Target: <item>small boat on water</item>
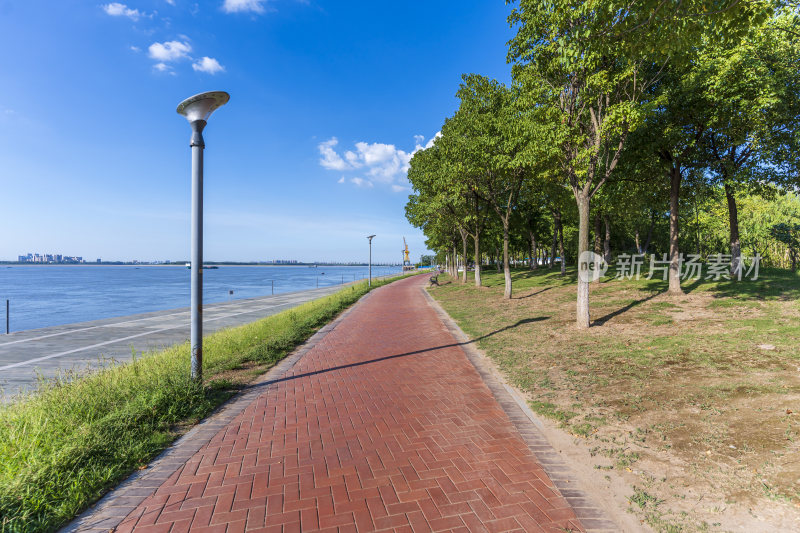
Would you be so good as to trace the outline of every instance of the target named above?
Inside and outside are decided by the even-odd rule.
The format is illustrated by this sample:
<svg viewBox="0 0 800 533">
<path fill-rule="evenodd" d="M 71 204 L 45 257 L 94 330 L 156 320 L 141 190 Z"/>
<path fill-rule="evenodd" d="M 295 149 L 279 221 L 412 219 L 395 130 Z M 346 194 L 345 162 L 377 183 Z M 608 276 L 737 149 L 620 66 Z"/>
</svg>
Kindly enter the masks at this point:
<svg viewBox="0 0 800 533">
<path fill-rule="evenodd" d="M 215 265 L 213 265 L 207 266 L 209 265 L 204 265 L 203 268 L 205 270 L 209 270 L 218 269 L 219 267 Z M 187 262 L 185 265 L 187 269 L 191 269 L 191 263 Z"/>
</svg>

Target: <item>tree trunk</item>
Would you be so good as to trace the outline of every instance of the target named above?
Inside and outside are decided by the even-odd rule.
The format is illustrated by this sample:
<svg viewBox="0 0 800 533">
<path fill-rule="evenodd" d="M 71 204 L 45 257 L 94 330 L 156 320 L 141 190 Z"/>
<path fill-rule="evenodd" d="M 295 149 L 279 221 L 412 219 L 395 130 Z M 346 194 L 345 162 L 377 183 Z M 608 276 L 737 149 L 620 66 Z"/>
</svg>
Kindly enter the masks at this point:
<svg viewBox="0 0 800 533">
<path fill-rule="evenodd" d="M 637 254 L 642 254 L 642 249 L 640 245 L 640 239 L 638 227 L 635 231 L 635 245 L 637 252 Z"/>
<path fill-rule="evenodd" d="M 529 267 L 530 271 L 538 268 L 538 253 L 536 240 L 534 231 L 529 231 L 530 241 L 530 245 L 531 253 L 530 255 L 531 259 Z"/>
<path fill-rule="evenodd" d="M 605 233 L 603 245 L 603 251 L 604 259 L 607 264 L 611 263 L 610 238 L 611 238 L 610 229 L 610 224 L 608 215 L 604 215 L 603 219 L 604 223 Z"/>
<path fill-rule="evenodd" d="M 555 260 L 557 247 L 557 243 L 558 231 L 556 219 L 555 211 L 553 211 L 553 221 L 554 219 L 553 228 L 554 226 L 553 233 L 553 237 L 551 253 L 549 261 L 548 268 L 552 268 L 555 264 Z"/>
<path fill-rule="evenodd" d="M 701 257 L 701 238 L 700 231 L 699 212 L 697 204 L 697 198 L 695 193 L 693 200 L 694 200 L 695 217 L 696 229 L 696 255 Z"/>
<path fill-rule="evenodd" d="M 601 256 L 603 252 L 602 248 L 601 225 L 601 216 L 599 211 L 595 214 L 594 221 L 594 253 Z"/>
<path fill-rule="evenodd" d="M 682 175 L 679 165 L 673 163 L 670 174 L 670 236 L 669 257 L 670 261 L 668 278 L 669 280 L 669 293 L 674 294 L 684 294 L 681 287 L 680 272 L 679 233 L 679 198 Z"/>
<path fill-rule="evenodd" d="M 503 269 L 505 281 L 504 299 L 511 299 L 512 293 L 512 284 L 509 261 L 509 222 L 508 217 L 503 222 Z"/>
<path fill-rule="evenodd" d="M 463 285 L 467 283 L 467 266 L 468 258 L 467 260 L 468 238 L 468 232 L 464 229 L 460 230 L 462 241 L 463 272 L 461 281 Z"/>
<path fill-rule="evenodd" d="M 581 271 L 588 270 L 588 265 L 582 256 L 584 252 L 589 251 L 589 218 L 590 200 L 587 193 L 581 189 L 576 188 L 574 189 L 579 215 L 579 228 L 578 261 L 579 275 Z M 589 300 L 589 282 L 578 275 L 577 294 L 576 324 L 579 329 L 590 328 Z"/>
<path fill-rule="evenodd" d="M 480 234 L 476 232 L 474 239 L 474 245 L 475 267 L 475 287 L 482 287 L 481 272 L 481 264 L 480 257 L 481 259 L 480 242 Z"/>
<path fill-rule="evenodd" d="M 563 233 L 563 227 L 562 216 L 560 210 L 558 212 L 558 222 L 559 244 L 559 252 L 561 260 L 560 265 L 560 275 L 565 275 L 566 271 L 566 266 L 564 246 Z"/>
<path fill-rule="evenodd" d="M 655 223 L 656 217 L 655 213 L 651 213 L 651 218 L 650 225 L 648 229 L 648 232 L 644 246 L 641 253 L 643 254 L 647 254 L 651 241 Z"/>
<path fill-rule="evenodd" d="M 741 264 L 741 252 L 738 219 L 738 212 L 733 188 L 726 182 L 724 186 L 727 201 L 729 218 L 730 232 L 731 266 L 730 270 L 731 278 L 735 280 L 739 279 Z"/>
</svg>

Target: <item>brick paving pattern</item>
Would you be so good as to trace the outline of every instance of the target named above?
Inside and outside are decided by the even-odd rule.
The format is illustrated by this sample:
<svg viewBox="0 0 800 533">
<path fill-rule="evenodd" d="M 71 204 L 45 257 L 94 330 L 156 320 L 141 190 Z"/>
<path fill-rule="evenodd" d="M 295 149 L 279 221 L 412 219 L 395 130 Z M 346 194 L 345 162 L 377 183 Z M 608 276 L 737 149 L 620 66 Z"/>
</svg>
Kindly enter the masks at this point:
<svg viewBox="0 0 800 533">
<path fill-rule="evenodd" d="M 223 533 L 246 531 L 548 531 L 583 530 L 567 500 L 561 495 L 453 337 L 426 301 L 420 289 L 428 276 L 416 276 L 376 290 L 261 395 L 124 519 L 115 531 Z"/>
</svg>

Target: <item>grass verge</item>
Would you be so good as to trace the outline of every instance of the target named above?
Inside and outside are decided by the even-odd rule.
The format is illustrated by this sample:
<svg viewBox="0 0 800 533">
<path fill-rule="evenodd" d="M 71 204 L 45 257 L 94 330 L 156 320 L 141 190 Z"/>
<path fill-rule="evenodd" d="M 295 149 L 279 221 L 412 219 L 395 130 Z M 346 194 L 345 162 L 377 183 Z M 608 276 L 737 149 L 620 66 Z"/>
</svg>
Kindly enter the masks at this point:
<svg viewBox="0 0 800 533">
<path fill-rule="evenodd" d="M 443 275 L 431 293 L 459 325 L 494 362 L 512 384 L 525 393 L 532 409 L 569 434 L 586 455 L 589 467 L 618 473 L 630 486 L 645 487 L 653 502 L 630 506 L 657 531 L 761 530 L 757 523 L 772 523 L 774 530 L 793 530 L 800 519 L 800 322 L 800 276 L 786 271 L 763 269 L 758 281 L 685 281 L 683 296 L 669 296 L 666 282 L 658 280 L 621 280 L 606 278 L 590 285 L 593 328 L 579 331 L 575 326 L 575 269 L 568 269 L 566 277 L 548 269 L 513 271 L 514 299 L 503 300 L 503 274 L 489 270 L 483 273 L 484 288 L 463 285 Z"/>
<path fill-rule="evenodd" d="M 65 374 L 55 380 L 40 384 L 39 390 L 0 408 L 0 532 L 31 532 L 52 531 L 62 526 L 136 469 L 141 468 L 191 426 L 197 423 L 247 383 L 267 370 L 370 290 L 365 283 L 358 283 L 331 295 L 246 325 L 217 332 L 204 338 L 204 384 L 193 383 L 189 375 L 189 343 L 144 355 L 122 365 L 112 365 L 84 376 Z M 399 278 L 373 282 L 373 289 Z"/>
</svg>

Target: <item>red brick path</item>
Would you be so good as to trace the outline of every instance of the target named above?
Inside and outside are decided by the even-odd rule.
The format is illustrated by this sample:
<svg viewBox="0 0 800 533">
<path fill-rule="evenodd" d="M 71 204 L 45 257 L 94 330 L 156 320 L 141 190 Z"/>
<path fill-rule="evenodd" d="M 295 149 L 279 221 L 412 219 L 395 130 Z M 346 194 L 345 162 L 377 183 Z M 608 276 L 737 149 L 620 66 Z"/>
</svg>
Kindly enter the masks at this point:
<svg viewBox="0 0 800 533">
<path fill-rule="evenodd" d="M 399 531 L 557 531 L 582 529 L 568 503 L 558 492 L 460 348 L 419 291 L 428 278 L 419 275 L 378 289 L 362 302 L 295 365 L 283 380 L 273 384 L 122 522 L 116 531 L 158 532 L 323 531 L 366 531 L 392 529 Z"/>
</svg>

